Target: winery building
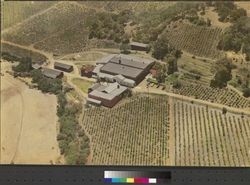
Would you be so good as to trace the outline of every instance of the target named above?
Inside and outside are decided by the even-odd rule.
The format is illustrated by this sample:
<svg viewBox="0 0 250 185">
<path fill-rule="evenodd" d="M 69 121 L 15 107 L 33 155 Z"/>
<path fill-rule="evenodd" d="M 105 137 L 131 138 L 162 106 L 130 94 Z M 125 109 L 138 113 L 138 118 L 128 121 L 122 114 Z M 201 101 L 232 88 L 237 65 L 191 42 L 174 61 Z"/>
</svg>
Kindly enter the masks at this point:
<svg viewBox="0 0 250 185">
<path fill-rule="evenodd" d="M 121 54 L 116 54 L 118 55 L 113 55 L 110 57 L 105 57 L 106 60 L 101 59 L 101 62 L 97 62 L 97 66 L 96 67 L 93 71 L 93 75 L 102 79 L 109 81 L 117 82 L 121 84 L 122 85 L 130 86 L 134 86 L 142 81 L 149 72 L 149 71 L 154 64 L 154 61 L 147 59 Z M 128 84 L 130 85 L 125 85 Z"/>
<path fill-rule="evenodd" d="M 111 108 L 121 100 L 124 94 L 127 90 L 127 87 L 123 86 L 122 87 L 119 83 L 115 82 L 116 83 L 110 83 L 105 85 L 97 83 L 98 84 L 95 84 L 91 87 L 89 89 L 88 100 L 87 98 L 88 103 L 94 104 L 98 104 Z"/>
</svg>

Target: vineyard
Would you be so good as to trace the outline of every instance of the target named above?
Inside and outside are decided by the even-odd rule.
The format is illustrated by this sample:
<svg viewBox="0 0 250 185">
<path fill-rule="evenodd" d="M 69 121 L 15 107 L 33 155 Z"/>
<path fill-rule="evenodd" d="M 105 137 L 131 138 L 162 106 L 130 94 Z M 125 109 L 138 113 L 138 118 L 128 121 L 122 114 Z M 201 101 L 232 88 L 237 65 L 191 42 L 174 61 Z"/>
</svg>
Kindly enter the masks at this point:
<svg viewBox="0 0 250 185">
<path fill-rule="evenodd" d="M 166 165 L 169 155 L 167 143 L 169 137 L 168 133 L 169 125 L 169 118 L 168 113 L 169 109 L 168 98 L 165 96 L 152 96 L 139 95 L 135 96 L 127 102 L 112 109 L 98 108 L 93 108 L 86 111 L 83 120 L 83 125 L 86 131 L 91 137 L 91 141 L 93 154 L 91 163 L 95 165 Z"/>
<path fill-rule="evenodd" d="M 250 128 L 250 117 L 245 115 L 229 113 L 229 112 L 223 115 L 221 110 L 209 108 L 205 106 L 188 103 L 176 99 L 173 106 L 174 110 L 175 128 L 175 165 L 180 166 L 250 166 L 249 148 Z"/>
<path fill-rule="evenodd" d="M 14 29 L 10 30 L 2 35 L 3 39 L 10 41 L 23 45 L 28 45 L 33 44 L 51 36 L 54 34 L 57 34 L 68 29 L 73 25 L 78 23 L 79 21 L 83 21 L 86 16 L 86 9 L 85 7 L 73 2 L 60 2 L 47 9 L 41 13 L 34 16 L 33 17 L 22 22 Z M 60 39 L 56 41 L 60 43 Z"/>
<path fill-rule="evenodd" d="M 171 44 L 177 48 L 188 52 L 193 54 L 194 55 L 203 57 L 212 58 L 214 59 L 219 57 L 220 56 L 220 52 L 216 49 L 222 30 L 219 28 L 213 28 L 200 26 L 196 26 L 188 24 L 180 23 L 181 24 L 176 24 L 173 26 L 169 26 L 166 30 L 165 35 L 169 40 L 170 44 Z"/>
<path fill-rule="evenodd" d="M 231 89 L 223 89 L 213 88 L 206 86 L 195 84 L 188 84 L 182 83 L 181 87 L 177 89 L 173 89 L 174 93 L 179 94 L 186 96 L 194 97 L 194 98 L 208 101 L 216 103 L 218 103 L 232 107 L 239 108 L 250 108 L 250 100 L 238 94 L 238 93 Z"/>
</svg>

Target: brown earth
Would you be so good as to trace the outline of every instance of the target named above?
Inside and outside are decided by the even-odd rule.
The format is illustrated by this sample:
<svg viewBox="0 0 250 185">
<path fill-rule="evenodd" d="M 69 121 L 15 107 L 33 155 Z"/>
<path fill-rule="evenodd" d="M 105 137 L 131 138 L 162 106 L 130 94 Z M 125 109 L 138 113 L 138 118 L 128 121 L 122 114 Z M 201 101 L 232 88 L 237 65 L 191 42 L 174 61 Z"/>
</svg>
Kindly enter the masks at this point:
<svg viewBox="0 0 250 185">
<path fill-rule="evenodd" d="M 56 138 L 57 134 L 57 119 L 56 112 L 57 100 L 55 95 L 44 94 L 36 90 L 30 89 L 23 83 L 4 72 L 10 64 L 2 61 L 1 63 L 2 68 L 1 73 L 5 76 L 1 76 L 1 159 L 0 164 L 8 164 L 12 163 L 19 164 L 54 164 L 60 162 L 60 152 Z"/>
</svg>

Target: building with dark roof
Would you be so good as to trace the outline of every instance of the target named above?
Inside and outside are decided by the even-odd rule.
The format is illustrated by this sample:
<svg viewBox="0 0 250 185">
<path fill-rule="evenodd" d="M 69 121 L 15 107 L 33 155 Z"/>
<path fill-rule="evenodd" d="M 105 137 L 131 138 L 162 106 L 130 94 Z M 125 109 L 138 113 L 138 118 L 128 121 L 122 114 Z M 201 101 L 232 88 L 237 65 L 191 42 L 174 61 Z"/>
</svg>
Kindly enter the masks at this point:
<svg viewBox="0 0 250 185">
<path fill-rule="evenodd" d="M 127 87 L 123 86 L 122 87 L 119 83 L 115 82 L 116 83 L 110 83 L 106 85 L 99 84 L 95 84 L 91 87 L 89 88 L 89 92 L 88 97 L 90 102 L 97 104 L 100 102 L 101 105 L 111 108 L 121 100 L 124 94 L 127 90 Z M 96 101 L 93 101 L 94 100 Z"/>
<path fill-rule="evenodd" d="M 120 78 L 119 81 L 124 81 L 124 80 L 130 83 L 135 85 L 141 82 L 149 72 L 149 71 L 154 64 L 154 61 L 138 57 L 121 54 L 116 54 L 118 55 L 112 55 L 112 57 L 107 57 L 105 58 L 109 60 L 101 64 L 99 63 L 94 71 L 95 76 L 96 76 L 102 79 L 109 81 L 117 82 L 117 74 L 122 76 L 118 76 Z M 123 85 L 125 84 L 120 84 Z"/>
<path fill-rule="evenodd" d="M 62 78 L 63 76 L 63 72 L 47 68 L 43 68 L 42 70 L 42 74 L 47 77 L 50 78 L 54 79 L 58 78 Z"/>
<path fill-rule="evenodd" d="M 54 63 L 54 68 L 62 71 L 69 72 L 73 71 L 73 66 L 71 65 L 66 64 L 57 62 Z"/>
<path fill-rule="evenodd" d="M 131 50 L 146 51 L 150 50 L 149 49 L 149 45 L 147 44 L 136 42 L 130 42 L 130 43 Z"/>
</svg>

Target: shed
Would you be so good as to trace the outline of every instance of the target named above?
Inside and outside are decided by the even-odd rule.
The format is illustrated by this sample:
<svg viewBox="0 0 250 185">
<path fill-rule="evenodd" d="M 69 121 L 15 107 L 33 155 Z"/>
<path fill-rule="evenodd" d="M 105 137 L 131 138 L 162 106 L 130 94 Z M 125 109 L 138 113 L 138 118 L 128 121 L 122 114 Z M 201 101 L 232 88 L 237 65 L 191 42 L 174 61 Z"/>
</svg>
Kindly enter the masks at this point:
<svg viewBox="0 0 250 185">
<path fill-rule="evenodd" d="M 73 71 L 73 66 L 71 65 L 66 64 L 57 62 L 54 63 L 54 68 L 62 71 L 69 72 Z"/>
<path fill-rule="evenodd" d="M 146 51 L 148 51 L 149 47 L 149 45 L 147 44 L 136 42 L 131 42 L 130 44 L 131 50 Z"/>
<path fill-rule="evenodd" d="M 57 78 L 62 78 L 63 76 L 63 72 L 47 68 L 43 68 L 42 70 L 42 74 L 47 77 L 50 78 L 54 79 Z"/>
</svg>

